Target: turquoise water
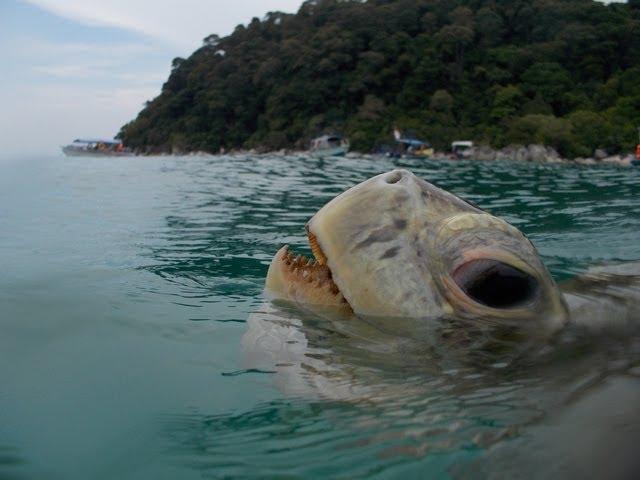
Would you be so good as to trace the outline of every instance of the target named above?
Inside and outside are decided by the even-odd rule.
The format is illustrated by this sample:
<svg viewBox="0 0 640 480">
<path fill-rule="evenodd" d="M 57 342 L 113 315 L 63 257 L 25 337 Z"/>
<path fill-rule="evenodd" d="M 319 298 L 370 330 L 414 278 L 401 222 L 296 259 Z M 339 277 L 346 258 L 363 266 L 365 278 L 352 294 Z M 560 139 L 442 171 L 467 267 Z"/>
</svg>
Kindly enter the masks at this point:
<svg viewBox="0 0 640 480">
<path fill-rule="evenodd" d="M 321 321 L 284 308 L 274 314 L 297 326 L 294 330 L 308 340 L 309 367 L 283 380 L 267 362 L 252 364 L 252 345 L 246 346 L 247 320 L 267 310 L 261 292 L 269 261 L 283 243 L 307 253 L 304 223 L 324 203 L 343 190 L 375 174 L 401 166 L 502 216 L 529 235 L 556 279 L 567 279 L 591 266 L 640 260 L 640 170 L 474 162 L 447 163 L 384 159 L 315 159 L 292 157 L 180 157 L 95 159 L 52 157 L 2 160 L 0 169 L 0 479 L 281 478 L 451 478 L 566 475 L 630 473 L 624 454 L 640 431 L 637 408 L 640 403 L 640 349 L 634 335 L 574 339 L 554 348 L 551 358 L 508 369 L 498 360 L 488 367 L 435 359 L 414 346 L 380 349 L 394 339 L 357 342 Z"/>
</svg>

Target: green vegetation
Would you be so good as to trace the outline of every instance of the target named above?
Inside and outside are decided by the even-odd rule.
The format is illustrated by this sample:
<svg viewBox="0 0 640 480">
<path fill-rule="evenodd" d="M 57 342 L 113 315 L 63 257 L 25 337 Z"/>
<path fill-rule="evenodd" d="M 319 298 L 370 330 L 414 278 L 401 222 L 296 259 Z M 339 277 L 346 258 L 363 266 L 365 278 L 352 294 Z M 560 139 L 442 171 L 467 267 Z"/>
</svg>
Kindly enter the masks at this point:
<svg viewBox="0 0 640 480">
<path fill-rule="evenodd" d="M 637 141 L 636 125 L 640 125 L 640 0 L 606 5 L 590 0 L 311 0 L 304 3 L 297 14 L 270 13 L 262 20 L 255 18 L 246 26 L 238 26 L 232 34 L 223 38 L 211 34 L 188 59 L 174 58 L 171 74 L 158 97 L 148 103 L 135 120 L 121 128 L 120 137 L 130 146 L 147 152 L 200 150 L 216 152 L 221 148 L 262 148 L 305 147 L 309 138 L 332 130 L 348 135 L 355 150 L 368 151 L 383 143 L 390 143 L 392 126 L 414 132 L 443 150 L 454 139 L 471 139 L 498 147 L 513 143 L 546 143 L 568 157 L 591 155 L 595 148 L 604 148 L 612 153 L 631 150 Z"/>
</svg>

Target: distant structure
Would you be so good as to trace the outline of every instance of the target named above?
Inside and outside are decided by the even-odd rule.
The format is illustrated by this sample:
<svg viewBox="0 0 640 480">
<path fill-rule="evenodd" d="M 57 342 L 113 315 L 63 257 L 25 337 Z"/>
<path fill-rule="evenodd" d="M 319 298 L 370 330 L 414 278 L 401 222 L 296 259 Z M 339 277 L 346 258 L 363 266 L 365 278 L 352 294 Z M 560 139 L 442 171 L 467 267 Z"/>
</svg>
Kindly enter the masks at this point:
<svg viewBox="0 0 640 480">
<path fill-rule="evenodd" d="M 68 156 L 128 156 L 132 154 L 130 150 L 126 148 L 121 140 L 113 139 L 106 139 L 95 138 L 91 139 L 75 139 L 71 144 L 63 146 L 62 149 L 63 153 Z"/>
</svg>

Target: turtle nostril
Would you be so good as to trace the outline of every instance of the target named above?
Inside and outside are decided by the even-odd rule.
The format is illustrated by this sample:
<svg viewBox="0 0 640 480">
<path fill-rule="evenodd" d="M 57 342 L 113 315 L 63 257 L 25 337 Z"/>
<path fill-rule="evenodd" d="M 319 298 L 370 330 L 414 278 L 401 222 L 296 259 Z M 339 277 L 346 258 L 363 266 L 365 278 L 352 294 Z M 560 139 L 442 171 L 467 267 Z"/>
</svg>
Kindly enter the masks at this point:
<svg viewBox="0 0 640 480">
<path fill-rule="evenodd" d="M 401 172 L 396 171 L 392 171 L 385 179 L 385 181 L 390 184 L 394 184 L 400 181 L 402 177 L 402 176 Z"/>
</svg>

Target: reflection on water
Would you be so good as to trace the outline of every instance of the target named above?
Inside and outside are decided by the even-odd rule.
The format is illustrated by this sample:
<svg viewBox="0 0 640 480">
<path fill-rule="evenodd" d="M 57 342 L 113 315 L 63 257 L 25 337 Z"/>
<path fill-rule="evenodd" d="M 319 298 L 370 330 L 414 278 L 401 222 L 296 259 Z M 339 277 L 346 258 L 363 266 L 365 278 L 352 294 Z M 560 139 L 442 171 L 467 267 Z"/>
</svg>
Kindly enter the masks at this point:
<svg viewBox="0 0 640 480">
<path fill-rule="evenodd" d="M 8 361 L 0 363 L 0 445 L 15 445 L 16 449 L 0 450 L 0 459 L 20 459 L 22 467 L 0 461 L 0 478 L 21 474 L 32 479 L 46 469 L 48 478 L 213 478 L 228 477 L 353 478 L 377 476 L 531 478 L 558 474 L 581 479 L 616 458 L 612 475 L 623 479 L 634 459 L 626 445 L 637 444 L 640 428 L 636 406 L 640 398 L 640 342 L 631 300 L 639 291 L 635 283 L 597 283 L 602 274 L 571 284 L 573 302 L 595 321 L 581 328 L 570 328 L 550 343 L 483 350 L 461 343 L 412 338 L 410 328 L 402 333 L 314 317 L 286 306 L 266 304 L 260 294 L 270 258 L 284 242 L 308 253 L 304 224 L 319 207 L 348 187 L 390 168 L 403 167 L 515 224 L 533 240 L 556 279 L 567 280 L 592 266 L 640 260 L 640 171 L 499 163 L 448 163 L 385 159 L 328 159 L 255 157 L 96 159 L 37 159 L 5 171 L 0 197 L 0 253 L 5 274 L 0 280 L 0 300 L 4 308 L 0 347 Z"/>
<path fill-rule="evenodd" d="M 543 363 L 513 369 L 497 363 L 488 368 L 465 366 L 444 370 L 428 365 L 417 367 L 415 360 L 439 361 L 426 355 L 414 355 L 400 361 L 396 352 L 386 357 L 363 360 L 362 352 L 351 355 L 345 344 L 330 350 L 325 334 L 321 347 L 311 346 L 303 369 L 287 382 L 297 381 L 297 394 L 289 399 L 263 403 L 246 412 L 209 415 L 194 413 L 166 418 L 166 429 L 173 441 L 173 454 L 192 467 L 212 475 L 222 471 L 231 476 L 255 477 L 292 475 L 304 479 L 349 473 L 349 478 L 367 478 L 374 474 L 388 473 L 393 477 L 403 472 L 449 475 L 462 478 L 475 477 L 480 467 L 483 477 L 504 478 L 504 472 L 528 478 L 563 472 L 576 478 L 590 468 L 606 469 L 607 455 L 614 455 L 622 475 L 639 466 L 634 456 L 640 429 L 636 405 L 640 397 L 638 385 L 638 344 L 613 343 L 595 348 L 592 343 L 571 341 Z M 534 446 L 548 463 L 538 464 L 529 459 L 529 453 Z M 308 387 L 326 400 L 305 400 Z M 592 458 L 583 453 L 581 447 L 601 452 Z M 385 358 L 391 358 L 392 368 L 385 367 Z M 296 369 L 295 362 L 279 368 Z M 573 463 L 583 461 L 580 470 Z"/>
<path fill-rule="evenodd" d="M 562 471 L 578 479 L 580 473 L 591 468 L 606 469 L 607 453 L 613 454 L 612 445 L 635 444 L 640 436 L 640 418 L 636 406 L 640 398 L 640 341 L 638 325 L 600 329 L 597 336 L 581 327 L 570 327 L 551 342 L 530 346 L 527 350 L 513 349 L 473 351 L 444 339 L 439 348 L 425 348 L 425 342 L 383 333 L 353 322 L 347 325 L 309 318 L 288 309 L 268 308 L 251 316 L 243 342 L 251 364 L 274 369 L 274 381 L 282 391 L 296 398 L 324 398 L 333 405 L 331 412 L 324 420 L 338 438 L 329 440 L 342 453 L 357 455 L 364 446 L 369 454 L 366 473 L 408 468 L 405 462 L 417 462 L 416 471 L 436 471 L 466 478 L 476 467 L 475 462 L 494 461 L 494 455 L 502 455 L 502 444 L 518 439 L 520 450 L 509 451 L 509 457 L 497 460 L 504 466 L 485 468 L 483 476 L 501 477 L 504 469 L 513 469 L 513 463 L 524 465 L 527 458 L 521 453 L 543 442 L 548 463 L 542 466 L 528 461 L 525 478 Z M 237 468 L 250 466 L 242 455 L 236 458 L 226 450 L 225 431 L 219 429 L 220 422 L 243 422 L 244 418 L 222 416 L 214 419 L 200 418 L 202 436 L 198 437 L 215 458 L 233 459 Z M 575 454 L 564 444 L 574 436 L 580 438 L 587 424 L 590 432 L 589 449 L 598 448 L 603 453 L 591 458 Z M 631 447 L 616 453 L 622 476 L 640 466 Z M 247 432 L 251 452 L 263 451 L 262 442 Z M 565 428 L 551 436 L 541 427 L 558 423 Z M 278 419 L 287 417 L 291 404 L 278 405 Z M 194 448 L 194 438 L 181 438 L 185 448 Z M 355 437 L 351 442 L 341 442 L 345 430 Z M 312 465 L 302 471 L 303 476 L 317 473 Z M 572 471 L 572 465 L 580 459 L 583 468 Z M 275 452 L 267 450 L 262 453 L 272 461 Z M 276 476 L 287 471 L 278 470 L 275 463 L 272 472 Z M 606 437 L 609 444 L 599 441 L 599 435 Z M 440 463 L 439 467 L 432 466 L 434 456 Z"/>
</svg>

